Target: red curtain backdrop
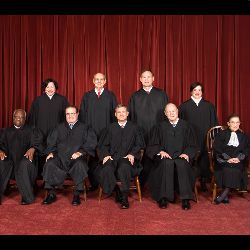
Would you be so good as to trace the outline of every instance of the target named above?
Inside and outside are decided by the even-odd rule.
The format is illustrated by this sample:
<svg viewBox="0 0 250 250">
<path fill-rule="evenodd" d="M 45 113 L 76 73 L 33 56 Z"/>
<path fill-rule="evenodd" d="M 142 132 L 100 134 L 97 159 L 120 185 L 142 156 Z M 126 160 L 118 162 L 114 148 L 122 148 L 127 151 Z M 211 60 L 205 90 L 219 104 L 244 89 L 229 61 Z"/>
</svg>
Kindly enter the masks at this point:
<svg viewBox="0 0 250 250">
<path fill-rule="evenodd" d="M 167 92 L 170 100 L 178 105 L 190 97 L 189 88 L 191 81 L 201 81 L 205 86 L 204 97 L 215 104 L 221 125 L 225 123 L 228 115 L 232 112 L 236 112 L 240 114 L 242 122 L 242 128 L 250 135 L 250 93 L 249 89 L 250 71 L 248 63 L 250 58 L 250 16 L 226 15 L 101 15 L 26 15 L 16 16 L 2 15 L 0 19 L 0 120 L 0 127 L 9 126 L 12 122 L 12 111 L 17 108 L 22 108 L 28 111 L 34 98 L 41 94 L 41 81 L 47 78 L 55 78 L 59 84 L 58 92 L 66 96 L 71 104 L 80 105 L 82 95 L 87 91 L 93 88 L 92 77 L 97 72 L 104 72 L 107 77 L 108 87 L 116 94 L 118 101 L 127 104 L 131 94 L 141 86 L 139 79 L 141 69 L 150 67 L 155 74 L 155 86 L 162 88 Z"/>
</svg>

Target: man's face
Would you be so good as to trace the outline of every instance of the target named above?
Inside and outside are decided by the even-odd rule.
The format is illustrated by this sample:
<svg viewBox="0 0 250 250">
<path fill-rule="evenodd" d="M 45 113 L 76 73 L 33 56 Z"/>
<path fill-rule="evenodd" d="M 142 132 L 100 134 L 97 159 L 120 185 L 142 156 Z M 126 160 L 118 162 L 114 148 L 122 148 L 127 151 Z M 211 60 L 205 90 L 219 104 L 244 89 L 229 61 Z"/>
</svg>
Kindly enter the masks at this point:
<svg viewBox="0 0 250 250">
<path fill-rule="evenodd" d="M 79 113 L 77 113 L 75 108 L 70 108 L 72 107 L 66 109 L 66 121 L 69 123 L 75 123 L 78 119 L 78 117 Z"/>
<path fill-rule="evenodd" d="M 153 85 L 154 77 L 150 71 L 147 71 L 143 72 L 140 78 L 141 84 L 142 82 L 143 87 L 151 87 Z"/>
<path fill-rule="evenodd" d="M 167 117 L 169 121 L 174 123 L 177 120 L 178 116 L 178 110 L 175 105 L 167 105 L 165 110 L 165 114 Z"/>
<path fill-rule="evenodd" d="M 56 90 L 55 86 L 53 82 L 49 82 L 46 88 L 45 89 L 45 93 L 49 96 L 51 96 L 55 94 Z"/>
<path fill-rule="evenodd" d="M 103 88 L 106 82 L 105 76 L 103 74 L 99 73 L 95 75 L 93 81 L 93 82 L 95 86 L 95 88 L 99 89 Z"/>
<path fill-rule="evenodd" d="M 121 108 L 117 108 L 115 112 L 115 116 L 117 117 L 118 122 L 124 122 L 126 121 L 129 114 L 129 113 L 125 107 L 119 107 Z"/>
<path fill-rule="evenodd" d="M 25 123 L 26 117 L 25 118 L 25 114 L 24 112 L 20 110 L 21 111 L 16 111 L 13 115 L 13 124 L 18 127 L 22 127 Z"/>
</svg>

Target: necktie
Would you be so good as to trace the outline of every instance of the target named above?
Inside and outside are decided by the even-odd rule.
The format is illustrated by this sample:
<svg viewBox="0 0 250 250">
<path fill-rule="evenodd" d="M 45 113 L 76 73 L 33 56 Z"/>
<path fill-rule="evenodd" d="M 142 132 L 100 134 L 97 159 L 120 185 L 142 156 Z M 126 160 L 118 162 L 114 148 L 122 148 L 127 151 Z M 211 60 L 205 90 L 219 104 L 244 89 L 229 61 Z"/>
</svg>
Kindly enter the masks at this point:
<svg viewBox="0 0 250 250">
<path fill-rule="evenodd" d="M 146 91 L 147 94 L 150 94 L 150 91 Z"/>
<path fill-rule="evenodd" d="M 73 128 L 73 124 L 69 124 L 71 130 Z"/>
<path fill-rule="evenodd" d="M 100 98 L 101 92 L 102 91 L 98 91 L 98 98 Z"/>
<path fill-rule="evenodd" d="M 124 128 L 126 126 L 122 125 L 121 124 L 121 128 Z"/>
</svg>

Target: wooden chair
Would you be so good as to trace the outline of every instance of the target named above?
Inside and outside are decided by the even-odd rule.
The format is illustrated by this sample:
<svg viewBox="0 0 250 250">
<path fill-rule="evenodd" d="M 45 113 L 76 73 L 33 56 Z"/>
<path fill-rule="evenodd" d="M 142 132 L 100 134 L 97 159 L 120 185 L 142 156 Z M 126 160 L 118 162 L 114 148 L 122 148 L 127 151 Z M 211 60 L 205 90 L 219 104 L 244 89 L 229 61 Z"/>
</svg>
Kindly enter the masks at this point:
<svg viewBox="0 0 250 250">
<path fill-rule="evenodd" d="M 141 203 L 142 201 L 141 188 L 139 179 L 139 175 L 137 175 L 131 179 L 130 190 L 136 190 L 138 194 L 138 198 Z M 103 190 L 101 186 L 99 186 L 99 193 L 98 198 L 99 202 L 101 201 Z M 141 162 L 144 152 L 144 150 L 141 150 L 140 153 L 140 160 Z M 121 183 L 117 182 L 118 185 Z"/>
<path fill-rule="evenodd" d="M 214 201 L 217 195 L 218 188 L 216 183 L 214 174 L 215 170 L 215 163 L 213 146 L 216 135 L 221 131 L 226 129 L 228 127 L 226 126 L 217 126 L 210 128 L 207 133 L 207 136 L 206 141 L 208 154 L 209 160 L 210 170 L 212 174 L 211 186 L 212 198 L 212 203 L 214 203 Z M 249 192 L 246 190 L 238 190 L 236 191 L 243 195 L 244 193 Z M 248 162 L 248 178 L 250 178 L 250 162 Z M 239 131 L 243 132 L 242 130 Z"/>
</svg>

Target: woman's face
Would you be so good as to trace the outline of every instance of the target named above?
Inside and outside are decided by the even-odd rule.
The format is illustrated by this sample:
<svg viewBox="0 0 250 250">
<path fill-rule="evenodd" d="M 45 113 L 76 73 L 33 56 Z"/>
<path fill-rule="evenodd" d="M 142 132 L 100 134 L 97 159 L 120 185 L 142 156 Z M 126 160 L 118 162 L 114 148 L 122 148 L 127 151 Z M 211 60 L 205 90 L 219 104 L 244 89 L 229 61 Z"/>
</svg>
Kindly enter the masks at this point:
<svg viewBox="0 0 250 250">
<path fill-rule="evenodd" d="M 240 124 L 240 121 L 238 117 L 233 117 L 228 121 L 230 122 L 227 122 L 229 128 L 232 132 L 236 132 L 239 128 Z"/>
<path fill-rule="evenodd" d="M 45 89 L 45 93 L 49 96 L 51 96 L 55 94 L 56 90 L 55 86 L 53 82 L 49 82 L 46 88 Z"/>
<path fill-rule="evenodd" d="M 194 97 L 192 98 L 199 99 L 202 97 L 202 90 L 201 86 L 198 85 L 198 86 L 193 89 L 191 93 L 191 95 Z"/>
</svg>

